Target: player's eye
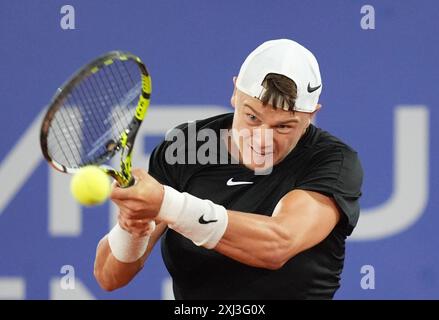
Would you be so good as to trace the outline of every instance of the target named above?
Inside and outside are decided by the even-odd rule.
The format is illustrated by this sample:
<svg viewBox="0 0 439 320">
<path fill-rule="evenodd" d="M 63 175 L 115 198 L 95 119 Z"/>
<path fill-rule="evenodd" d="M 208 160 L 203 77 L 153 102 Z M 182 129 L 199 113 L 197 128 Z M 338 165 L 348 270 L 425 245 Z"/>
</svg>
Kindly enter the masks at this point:
<svg viewBox="0 0 439 320">
<path fill-rule="evenodd" d="M 276 130 L 280 133 L 287 133 L 291 131 L 292 129 L 293 128 L 289 125 L 280 124 L 282 125 L 276 125 Z"/>
<path fill-rule="evenodd" d="M 258 120 L 256 116 L 252 114 L 248 113 L 246 115 L 249 120 L 253 122 L 257 121 Z"/>
</svg>

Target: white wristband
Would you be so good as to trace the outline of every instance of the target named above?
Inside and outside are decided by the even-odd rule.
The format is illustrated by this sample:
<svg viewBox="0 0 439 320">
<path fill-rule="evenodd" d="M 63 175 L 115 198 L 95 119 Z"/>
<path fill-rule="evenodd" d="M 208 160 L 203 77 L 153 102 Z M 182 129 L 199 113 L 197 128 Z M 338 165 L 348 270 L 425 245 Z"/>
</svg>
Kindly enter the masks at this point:
<svg viewBox="0 0 439 320">
<path fill-rule="evenodd" d="M 182 193 L 168 186 L 164 186 L 164 198 L 159 212 L 157 218 L 166 222 L 170 228 L 178 232 L 187 238 L 193 241 L 196 245 L 211 249 L 216 246 L 226 231 L 228 220 L 227 210 L 222 206 L 216 204 L 209 200 L 203 200 L 191 195 L 187 193 Z"/>
<path fill-rule="evenodd" d="M 114 257 L 118 260 L 125 263 L 129 263 L 137 261 L 145 252 L 149 241 L 150 235 L 155 229 L 155 222 L 151 219 L 149 227 L 149 231 L 147 235 L 142 237 L 133 237 L 129 232 L 125 230 L 120 227 L 118 222 L 109 233 L 107 238 L 109 243 L 110 248 Z"/>
</svg>

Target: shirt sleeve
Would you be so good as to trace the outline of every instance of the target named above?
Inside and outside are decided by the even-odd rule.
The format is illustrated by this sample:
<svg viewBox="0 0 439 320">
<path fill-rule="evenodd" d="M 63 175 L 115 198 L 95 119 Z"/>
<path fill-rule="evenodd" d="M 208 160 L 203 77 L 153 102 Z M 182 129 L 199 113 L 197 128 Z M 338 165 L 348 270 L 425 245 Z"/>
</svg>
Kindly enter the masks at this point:
<svg viewBox="0 0 439 320">
<path fill-rule="evenodd" d="M 305 172 L 296 184 L 296 188 L 306 190 L 318 192 L 333 198 L 337 205 L 343 215 L 341 221 L 346 228 L 346 234 L 350 235 L 357 223 L 360 212 L 359 198 L 361 197 L 361 189 L 363 177 L 363 170 L 360 162 L 357 153 L 351 150 L 338 148 L 323 152 L 311 159 L 307 172 Z"/>
<path fill-rule="evenodd" d="M 175 188 L 176 186 L 175 172 L 168 166 L 165 158 L 166 148 L 168 144 L 167 141 L 164 141 L 156 147 L 153 151 L 150 158 L 149 163 L 149 174 L 152 176 L 162 184 L 168 185 Z"/>
</svg>

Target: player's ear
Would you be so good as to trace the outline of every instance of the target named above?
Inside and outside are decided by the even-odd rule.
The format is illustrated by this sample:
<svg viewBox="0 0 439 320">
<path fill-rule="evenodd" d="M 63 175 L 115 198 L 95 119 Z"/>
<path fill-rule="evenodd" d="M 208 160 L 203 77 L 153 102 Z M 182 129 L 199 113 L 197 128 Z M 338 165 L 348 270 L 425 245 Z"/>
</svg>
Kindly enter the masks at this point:
<svg viewBox="0 0 439 320">
<path fill-rule="evenodd" d="M 311 113 L 311 115 L 310 120 L 312 121 L 317 113 L 321 108 L 322 106 L 321 104 L 317 104 L 316 107 L 315 111 Z"/>
<path fill-rule="evenodd" d="M 233 78 L 233 82 L 234 86 L 233 91 L 231 98 L 231 105 L 234 109 L 236 106 L 236 81 L 237 77 L 235 75 Z"/>
</svg>

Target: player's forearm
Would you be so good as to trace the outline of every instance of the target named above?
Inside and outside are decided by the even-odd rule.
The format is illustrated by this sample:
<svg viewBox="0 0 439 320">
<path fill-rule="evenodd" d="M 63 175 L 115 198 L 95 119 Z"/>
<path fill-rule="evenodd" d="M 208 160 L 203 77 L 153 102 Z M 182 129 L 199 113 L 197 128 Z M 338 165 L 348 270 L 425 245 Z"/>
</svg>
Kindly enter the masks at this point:
<svg viewBox="0 0 439 320">
<path fill-rule="evenodd" d="M 228 223 L 226 231 L 218 244 L 215 248 L 216 251 L 240 262 L 252 266 L 270 269 L 278 269 L 293 255 L 295 248 L 294 242 L 284 228 L 278 219 L 274 217 L 269 217 L 257 214 L 245 213 L 228 210 Z"/>
<path fill-rule="evenodd" d="M 289 258 L 295 254 L 296 241 L 292 237 L 290 232 L 283 225 L 283 221 L 278 217 L 271 217 L 255 214 L 231 211 L 208 200 L 201 199 L 187 193 L 182 193 L 165 185 L 163 201 L 159 212 L 156 218 L 166 223 L 169 227 L 191 240 L 197 245 L 210 249 L 214 248 L 219 252 L 243 263 L 253 266 L 270 269 L 280 268 Z"/>
<path fill-rule="evenodd" d="M 130 282 L 134 277 L 143 267 L 143 263 L 141 259 L 131 263 L 124 263 L 117 260 L 111 252 L 107 237 L 105 237 L 100 242 L 97 248 L 94 270 L 94 274 L 97 281 L 104 290 L 111 291 L 124 286 Z"/>
</svg>

